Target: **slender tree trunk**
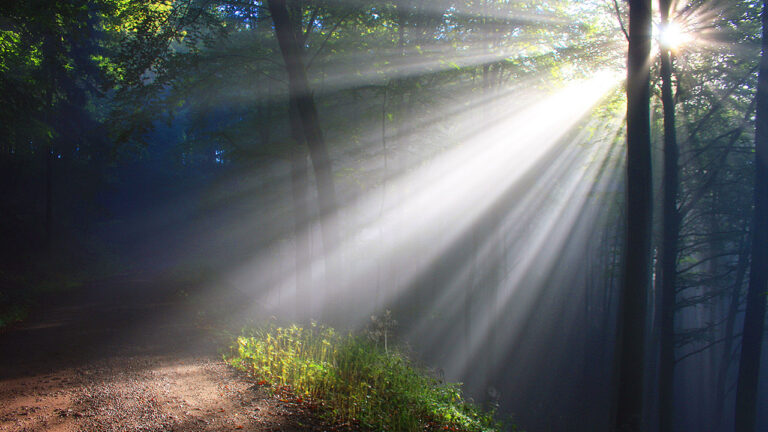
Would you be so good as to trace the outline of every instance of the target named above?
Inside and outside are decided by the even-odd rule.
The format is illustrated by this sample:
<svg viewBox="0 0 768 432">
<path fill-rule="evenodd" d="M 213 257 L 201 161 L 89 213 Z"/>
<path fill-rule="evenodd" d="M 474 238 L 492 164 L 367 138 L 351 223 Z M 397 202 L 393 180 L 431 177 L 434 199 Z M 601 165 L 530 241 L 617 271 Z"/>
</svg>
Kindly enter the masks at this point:
<svg viewBox="0 0 768 432">
<path fill-rule="evenodd" d="M 392 84 L 391 78 L 385 85 L 383 96 L 381 118 L 381 144 L 382 142 L 383 173 L 381 187 L 381 198 L 379 212 L 379 219 L 383 218 L 388 196 L 389 166 L 387 140 L 387 134 L 388 108 L 387 104 L 389 96 L 389 89 Z M 386 259 L 379 259 L 377 262 L 377 273 L 376 288 L 373 306 L 375 311 L 380 309 L 380 302 L 383 297 L 382 291 L 384 283 L 382 274 L 383 268 L 387 263 Z M 379 224 L 379 242 L 382 246 L 382 250 L 389 250 L 387 243 L 390 236 L 385 236 L 383 224 Z"/>
<path fill-rule="evenodd" d="M 678 163 L 679 153 L 676 136 L 675 123 L 675 107 L 671 81 L 672 75 L 672 56 L 668 47 L 660 47 L 661 60 L 662 100 L 664 120 L 663 196 L 662 211 L 662 220 L 661 277 L 660 292 L 661 296 L 659 366 L 658 380 L 659 400 L 659 432 L 671 432 L 674 428 L 674 370 L 675 362 L 674 319 L 676 300 L 676 288 L 678 241 L 680 221 L 677 205 L 678 185 Z M 670 0 L 659 0 L 662 27 L 669 23 Z"/>
<path fill-rule="evenodd" d="M 658 430 L 658 393 L 660 353 L 661 318 L 660 313 L 662 309 L 661 282 L 661 259 L 654 259 L 653 273 L 649 305 L 652 305 L 648 317 L 651 322 L 647 328 L 646 343 L 647 348 L 645 353 L 647 365 L 645 369 L 644 394 L 644 418 L 645 426 L 650 430 Z M 663 239 L 654 237 L 653 244 L 660 245 Z M 658 251 L 651 251 L 660 258 L 662 248 L 658 246 Z"/>
<path fill-rule="evenodd" d="M 51 137 L 51 141 L 46 148 L 45 161 L 45 228 L 45 237 L 44 239 L 46 251 L 51 252 L 53 244 L 53 170 L 54 146 Z"/>
<path fill-rule="evenodd" d="M 54 59 L 55 55 L 54 42 L 55 38 L 55 34 L 47 34 L 43 43 L 43 51 L 48 77 L 50 81 L 47 93 L 47 106 L 46 119 L 47 125 L 50 130 L 48 136 L 48 144 L 45 151 L 45 213 L 44 230 L 45 234 L 44 241 L 44 246 L 47 253 L 51 255 L 53 246 L 53 175 L 55 151 L 54 136 L 54 94 L 56 85 Z"/>
<path fill-rule="evenodd" d="M 755 170 L 754 208 L 751 252 L 752 257 L 742 340 L 742 346 L 737 383 L 735 414 L 735 430 L 739 432 L 754 432 L 756 425 L 756 409 L 759 371 L 766 303 L 766 293 L 768 289 L 768 56 L 768 1 L 764 1 L 762 15 L 762 50 L 756 99 Z"/>
<path fill-rule="evenodd" d="M 732 288 L 725 324 L 723 349 L 719 363 L 715 393 L 715 400 L 716 418 L 715 417 L 716 432 L 722 429 L 726 395 L 726 385 L 733 356 L 733 346 L 736 335 L 734 334 L 736 318 L 738 314 L 739 306 L 739 301 L 744 281 L 749 264 L 749 259 L 750 239 L 746 238 L 746 245 L 741 246 L 737 266 L 735 282 Z"/>
<path fill-rule="evenodd" d="M 308 147 L 317 184 L 320 220 L 326 260 L 326 268 L 331 277 L 327 277 L 329 285 L 338 275 L 334 257 L 334 250 L 338 245 L 338 234 L 336 224 L 336 196 L 332 173 L 331 162 L 320 125 L 317 109 L 310 89 L 303 57 L 303 46 L 297 38 L 296 23 L 292 22 L 285 0 L 268 0 L 267 4 L 274 24 L 276 37 L 283 57 L 289 82 L 289 97 L 291 106 L 295 107 L 301 123 L 301 129 Z"/>
<path fill-rule="evenodd" d="M 291 149 L 290 159 L 291 165 L 291 181 L 294 219 L 296 298 L 296 310 L 297 318 L 303 318 L 302 312 L 311 312 L 311 304 L 301 304 L 301 301 L 307 301 L 310 297 L 309 288 L 311 283 L 310 278 L 310 267 L 311 263 L 309 214 L 308 205 L 308 175 L 307 156 L 304 150 L 304 141 L 301 129 L 301 121 L 295 106 L 291 105 L 289 109 L 289 117 L 291 129 L 295 144 L 295 148 Z"/>
<path fill-rule="evenodd" d="M 629 0 L 629 42 L 627 88 L 627 204 L 626 237 L 622 289 L 618 318 L 617 351 L 617 392 L 615 404 L 615 430 L 623 432 L 639 432 L 642 428 L 644 342 L 647 294 L 650 279 L 651 205 L 652 186 L 651 181 L 649 86 L 649 68 L 647 62 L 650 53 L 651 33 L 651 0 Z"/>
</svg>

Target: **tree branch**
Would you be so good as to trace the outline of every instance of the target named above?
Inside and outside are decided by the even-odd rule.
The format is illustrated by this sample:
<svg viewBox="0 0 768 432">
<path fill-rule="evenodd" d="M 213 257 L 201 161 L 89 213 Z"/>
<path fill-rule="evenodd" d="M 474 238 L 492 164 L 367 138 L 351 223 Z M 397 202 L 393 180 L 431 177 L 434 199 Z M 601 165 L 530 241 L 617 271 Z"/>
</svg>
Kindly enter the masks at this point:
<svg viewBox="0 0 768 432">
<path fill-rule="evenodd" d="M 674 360 L 676 365 L 685 359 L 702 352 L 716 345 L 725 341 L 728 337 L 725 337 L 706 345 L 699 349 L 690 352 Z"/>
<path fill-rule="evenodd" d="M 305 68 L 309 69 L 317 57 L 322 51 L 330 38 L 333 34 L 338 28 L 349 16 L 349 14 L 340 19 L 328 33 L 328 34 L 323 41 L 321 45 L 313 55 L 308 61 Z"/>
<path fill-rule="evenodd" d="M 620 27 L 627 41 L 629 41 L 629 35 L 627 30 L 622 19 L 622 16 L 620 8 L 618 2 L 618 0 L 613 0 L 613 4 L 615 9 L 618 21 L 620 25 Z"/>
</svg>

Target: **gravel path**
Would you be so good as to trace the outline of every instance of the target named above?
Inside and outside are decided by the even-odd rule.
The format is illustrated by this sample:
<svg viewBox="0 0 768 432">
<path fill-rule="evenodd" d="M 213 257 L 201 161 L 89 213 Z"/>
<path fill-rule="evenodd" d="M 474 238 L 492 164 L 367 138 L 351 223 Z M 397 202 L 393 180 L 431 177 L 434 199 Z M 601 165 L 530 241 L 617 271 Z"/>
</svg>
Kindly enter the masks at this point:
<svg viewBox="0 0 768 432">
<path fill-rule="evenodd" d="M 0 336 L 0 431 L 311 431 L 332 429 L 315 418 L 305 403 L 299 404 L 285 397 L 271 396 L 253 384 L 252 380 L 223 363 L 215 350 L 221 343 L 195 326 L 192 311 L 180 305 L 172 290 L 157 284 L 132 280 L 112 280 L 93 285 L 78 292 L 52 298 L 34 312 L 27 321 Z"/>
</svg>

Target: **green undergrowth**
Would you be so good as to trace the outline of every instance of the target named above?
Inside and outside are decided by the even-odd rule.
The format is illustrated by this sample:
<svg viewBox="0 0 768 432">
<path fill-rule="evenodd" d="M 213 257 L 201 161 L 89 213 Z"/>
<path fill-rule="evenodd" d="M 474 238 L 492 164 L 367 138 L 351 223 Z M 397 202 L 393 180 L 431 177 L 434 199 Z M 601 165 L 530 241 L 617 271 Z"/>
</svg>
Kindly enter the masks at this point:
<svg viewBox="0 0 768 432">
<path fill-rule="evenodd" d="M 495 419 L 492 412 L 485 412 L 463 399 L 459 384 L 444 384 L 412 363 L 402 352 L 378 346 L 363 335 L 341 334 L 330 328 L 312 324 L 305 328 L 294 325 L 287 327 L 270 326 L 248 331 L 236 339 L 227 362 L 250 374 L 262 385 L 281 392 L 288 388 L 299 400 L 311 401 L 329 421 L 352 425 L 355 429 L 382 431 L 495 431 L 503 428 Z"/>
</svg>

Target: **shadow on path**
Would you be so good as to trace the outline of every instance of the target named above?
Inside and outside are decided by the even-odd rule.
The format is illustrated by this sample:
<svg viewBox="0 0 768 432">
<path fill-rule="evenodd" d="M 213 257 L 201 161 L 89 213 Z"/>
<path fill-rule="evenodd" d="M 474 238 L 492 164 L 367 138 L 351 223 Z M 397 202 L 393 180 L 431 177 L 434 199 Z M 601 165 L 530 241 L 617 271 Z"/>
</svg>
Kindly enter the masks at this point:
<svg viewBox="0 0 768 432">
<path fill-rule="evenodd" d="M 50 296 L 32 310 L 27 320 L 12 327 L 0 336 L 0 380 L 52 372 L 64 368 L 77 367 L 88 362 L 108 357 L 146 355 L 215 355 L 218 347 L 210 334 L 196 327 L 194 310 L 177 294 L 177 288 L 167 283 L 145 280 L 134 277 L 116 277 L 90 283 L 79 289 Z"/>
<path fill-rule="evenodd" d="M 214 432 L 235 430 L 296 432 L 338 430 L 320 420 L 306 403 L 263 391 L 252 379 L 232 369 L 216 356 L 217 348 L 227 343 L 196 327 L 196 309 L 180 295 L 177 287 L 164 283 L 124 277 L 95 282 L 79 290 L 50 297 L 32 312 L 28 320 L 15 326 L 0 336 L 0 430 L 12 432 L 44 431 L 49 432 L 98 432 L 153 431 Z"/>
</svg>

